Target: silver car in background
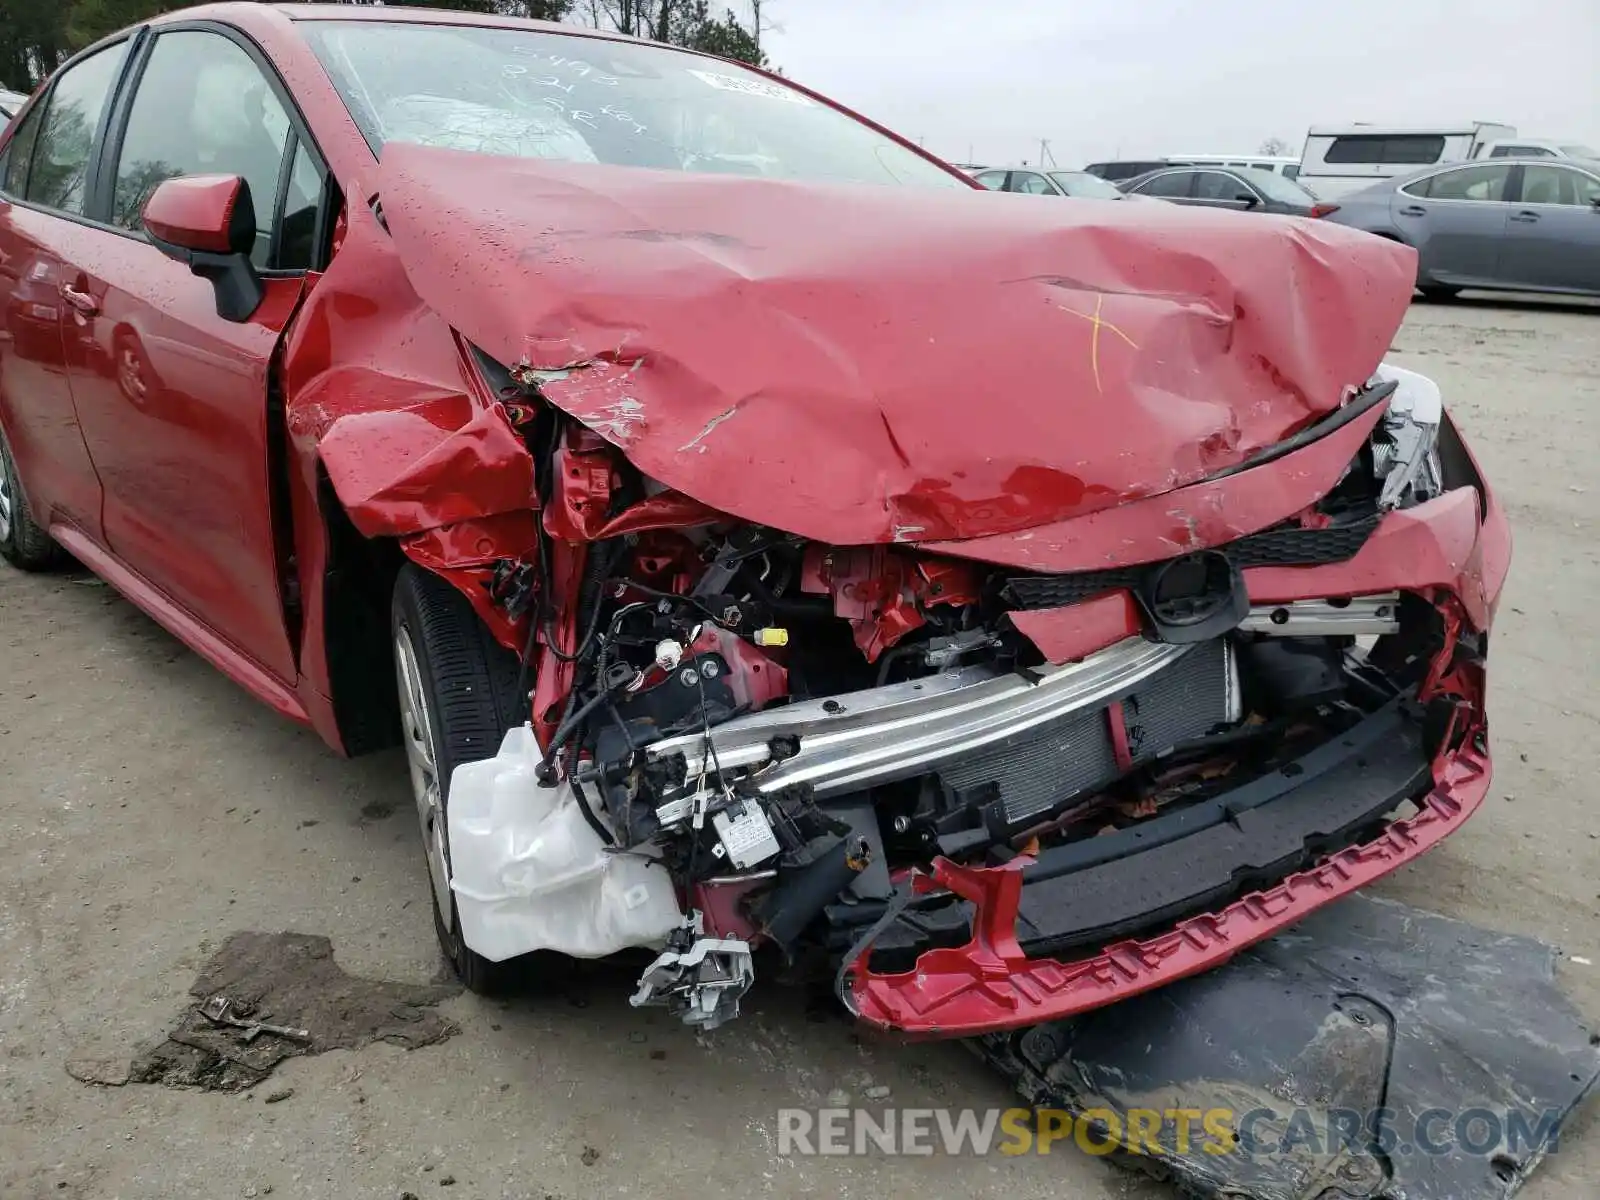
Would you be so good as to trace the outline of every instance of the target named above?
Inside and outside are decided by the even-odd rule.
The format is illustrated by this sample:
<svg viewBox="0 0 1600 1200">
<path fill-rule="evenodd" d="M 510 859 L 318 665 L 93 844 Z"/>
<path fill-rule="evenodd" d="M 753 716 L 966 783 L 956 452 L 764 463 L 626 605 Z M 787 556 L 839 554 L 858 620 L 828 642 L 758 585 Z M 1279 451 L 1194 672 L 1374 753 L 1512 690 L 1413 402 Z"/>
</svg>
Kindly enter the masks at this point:
<svg viewBox="0 0 1600 1200">
<path fill-rule="evenodd" d="M 1533 158 L 1500 158 L 1430 168 L 1398 180 L 1389 180 L 1340 197 L 1326 219 L 1407 244 L 1419 251 L 1417 288 L 1429 299 L 1447 299 L 1466 288 L 1600 295 L 1600 160 Z"/>
<path fill-rule="evenodd" d="M 1036 170 L 1020 168 L 995 168 L 974 173 L 975 180 L 990 190 L 1029 194 L 1062 196 L 1084 199 L 1126 199 L 1125 195 L 1113 184 L 1086 171 L 1063 170 Z"/>
<path fill-rule="evenodd" d="M 0 129 L 4 129 L 7 125 L 29 98 L 28 94 L 14 91 L 0 87 Z"/>
</svg>

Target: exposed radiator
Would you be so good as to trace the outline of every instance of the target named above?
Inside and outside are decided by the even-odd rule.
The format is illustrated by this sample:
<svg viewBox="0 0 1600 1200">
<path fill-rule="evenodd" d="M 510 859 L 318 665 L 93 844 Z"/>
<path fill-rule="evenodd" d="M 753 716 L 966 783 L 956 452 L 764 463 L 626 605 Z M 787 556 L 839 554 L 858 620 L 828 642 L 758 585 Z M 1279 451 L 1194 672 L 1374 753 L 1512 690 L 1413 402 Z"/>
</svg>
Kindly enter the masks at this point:
<svg viewBox="0 0 1600 1200">
<path fill-rule="evenodd" d="M 940 768 L 945 784 L 962 791 L 996 785 L 1008 819 L 1014 823 L 1046 811 L 1076 795 L 1105 785 L 1123 773 L 1107 707 L 1073 714 Z M 1197 738 L 1238 719 L 1237 680 L 1231 645 L 1226 638 L 1199 644 L 1115 704 L 1120 709 L 1127 747 L 1133 762 L 1146 762 L 1193 738 Z"/>
</svg>

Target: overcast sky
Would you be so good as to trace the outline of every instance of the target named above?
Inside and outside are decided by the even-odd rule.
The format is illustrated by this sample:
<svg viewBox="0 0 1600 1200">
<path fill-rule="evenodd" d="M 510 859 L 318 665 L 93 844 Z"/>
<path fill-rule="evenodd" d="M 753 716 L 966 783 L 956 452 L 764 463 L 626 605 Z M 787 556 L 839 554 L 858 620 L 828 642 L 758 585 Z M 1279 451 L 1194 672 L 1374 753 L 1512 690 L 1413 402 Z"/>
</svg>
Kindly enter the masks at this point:
<svg viewBox="0 0 1600 1200">
<path fill-rule="evenodd" d="M 1600 147 L 1600 0 L 1209 0 L 765 0 L 766 50 L 784 73 L 872 117 L 949 159 L 990 163 L 1036 161 L 1042 137 L 1062 167 L 1115 156 L 1255 151 L 1268 136 L 1283 138 L 1298 156 L 1308 124 L 1358 121 L 1404 124 L 1490 120 L 1513 124 L 1525 135 L 1575 138 Z"/>
</svg>

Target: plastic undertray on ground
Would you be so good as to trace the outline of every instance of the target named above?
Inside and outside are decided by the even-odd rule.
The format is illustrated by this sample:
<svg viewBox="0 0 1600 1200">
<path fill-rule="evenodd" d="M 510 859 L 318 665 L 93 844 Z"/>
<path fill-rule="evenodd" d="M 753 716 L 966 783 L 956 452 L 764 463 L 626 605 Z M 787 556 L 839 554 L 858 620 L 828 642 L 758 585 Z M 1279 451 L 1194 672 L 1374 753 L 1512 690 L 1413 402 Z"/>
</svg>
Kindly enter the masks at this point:
<svg viewBox="0 0 1600 1200">
<path fill-rule="evenodd" d="M 1275 1200 L 1501 1200 L 1512 1195 L 1558 1140 L 1560 1129 L 1600 1078 L 1600 1037 L 1556 987 L 1552 947 L 1381 900 L 1358 896 L 1321 910 L 1290 930 L 1213 971 L 1071 1020 L 973 1040 L 973 1049 L 1010 1078 L 1035 1108 L 1070 1111 L 1093 1146 L 1121 1131 L 1119 1156 L 1196 1195 Z M 1144 1125 L 1143 1154 L 1127 1154 L 1132 1121 Z M 1201 1124 L 1208 1113 L 1230 1136 L 1210 1139 Z"/>
</svg>

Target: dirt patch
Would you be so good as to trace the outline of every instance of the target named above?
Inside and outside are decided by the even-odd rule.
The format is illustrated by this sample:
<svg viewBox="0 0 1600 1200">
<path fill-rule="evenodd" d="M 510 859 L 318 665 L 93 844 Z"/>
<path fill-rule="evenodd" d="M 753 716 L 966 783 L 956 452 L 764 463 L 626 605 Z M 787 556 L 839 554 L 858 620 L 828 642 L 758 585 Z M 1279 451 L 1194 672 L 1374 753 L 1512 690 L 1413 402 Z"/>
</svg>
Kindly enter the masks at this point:
<svg viewBox="0 0 1600 1200">
<path fill-rule="evenodd" d="M 196 999 L 179 1017 L 176 1027 L 159 1044 L 139 1049 L 124 1071 L 102 1061 L 69 1060 L 68 1073 L 85 1082 L 114 1085 L 132 1081 L 235 1092 L 260 1084 L 284 1058 L 338 1049 L 355 1049 L 379 1040 L 413 1049 L 439 1042 L 458 1032 L 458 1027 L 431 1007 L 460 991 L 451 985 L 417 985 L 349 976 L 334 960 L 331 942 L 326 937 L 291 933 L 238 932 L 230 937 L 202 968 L 189 993 Z M 232 1001 L 232 1011 L 247 1019 L 306 1030 L 308 1042 L 264 1032 L 247 1041 L 248 1030 L 214 1023 L 198 1011 L 198 1004 L 220 994 Z"/>
</svg>

